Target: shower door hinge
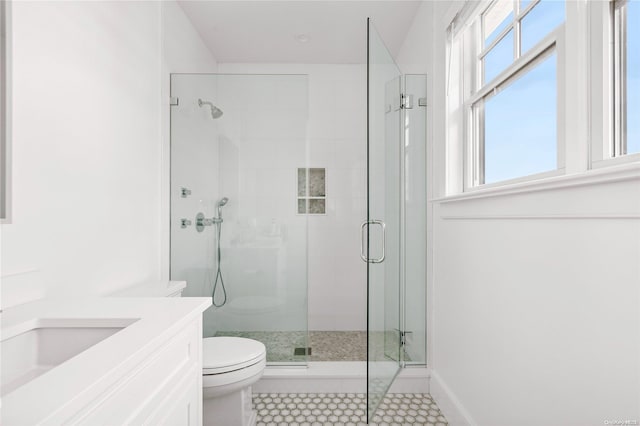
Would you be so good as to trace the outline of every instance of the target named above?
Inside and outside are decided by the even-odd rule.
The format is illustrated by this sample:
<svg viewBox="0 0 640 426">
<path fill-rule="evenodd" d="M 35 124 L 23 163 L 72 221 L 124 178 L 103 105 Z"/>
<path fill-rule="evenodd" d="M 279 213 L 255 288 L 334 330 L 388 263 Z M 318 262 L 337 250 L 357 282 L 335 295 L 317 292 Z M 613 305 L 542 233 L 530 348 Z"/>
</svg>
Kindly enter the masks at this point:
<svg viewBox="0 0 640 426">
<path fill-rule="evenodd" d="M 406 109 L 413 109 L 414 103 L 413 99 L 413 95 L 401 94 L 401 108 Z"/>
<path fill-rule="evenodd" d="M 427 105 L 427 101 L 426 97 L 424 98 L 419 98 L 418 101 L 418 106 L 422 107 L 426 107 Z"/>
<path fill-rule="evenodd" d="M 179 98 L 177 97 L 170 97 L 170 105 L 173 106 L 178 106 L 179 104 Z"/>
<path fill-rule="evenodd" d="M 401 331 L 398 329 L 393 329 L 398 332 L 400 339 L 400 345 L 403 347 L 405 347 L 407 343 L 407 341 L 408 335 L 414 333 L 411 331 Z"/>
</svg>

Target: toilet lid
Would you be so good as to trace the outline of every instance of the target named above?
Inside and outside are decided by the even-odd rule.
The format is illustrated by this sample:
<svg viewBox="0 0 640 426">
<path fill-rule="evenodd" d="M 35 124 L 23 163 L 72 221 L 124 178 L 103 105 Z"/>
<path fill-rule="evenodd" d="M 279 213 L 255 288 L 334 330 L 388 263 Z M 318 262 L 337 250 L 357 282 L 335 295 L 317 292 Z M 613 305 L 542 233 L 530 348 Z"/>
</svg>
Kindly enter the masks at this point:
<svg viewBox="0 0 640 426">
<path fill-rule="evenodd" d="M 263 343 L 251 339 L 236 337 L 228 337 L 211 337 L 203 339 L 203 374 L 218 374 L 233 371 L 253 365 L 265 358 L 266 354 L 266 349 Z"/>
</svg>

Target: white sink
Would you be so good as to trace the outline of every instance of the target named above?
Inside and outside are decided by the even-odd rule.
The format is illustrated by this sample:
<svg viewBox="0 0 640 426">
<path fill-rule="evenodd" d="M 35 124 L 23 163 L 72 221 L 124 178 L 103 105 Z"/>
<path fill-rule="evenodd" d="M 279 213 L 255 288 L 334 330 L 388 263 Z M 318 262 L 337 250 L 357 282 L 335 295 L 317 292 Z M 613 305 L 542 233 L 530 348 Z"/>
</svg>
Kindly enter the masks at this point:
<svg viewBox="0 0 640 426">
<path fill-rule="evenodd" d="M 114 319 L 40 319 L 31 322 L 25 331 L 12 336 L 4 337 L 1 343 L 0 390 L 0 396 L 4 396 L 9 393 L 86 350 L 135 322 L 137 319 L 120 318 Z"/>
</svg>

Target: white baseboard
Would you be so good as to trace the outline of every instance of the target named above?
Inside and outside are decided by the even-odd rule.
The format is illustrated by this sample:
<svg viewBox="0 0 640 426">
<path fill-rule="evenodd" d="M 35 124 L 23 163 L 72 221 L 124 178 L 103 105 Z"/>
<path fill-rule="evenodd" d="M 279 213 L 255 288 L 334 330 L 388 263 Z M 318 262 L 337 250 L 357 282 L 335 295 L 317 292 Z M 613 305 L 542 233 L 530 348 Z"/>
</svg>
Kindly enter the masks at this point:
<svg viewBox="0 0 640 426">
<path fill-rule="evenodd" d="M 366 362 L 310 362 L 307 368 L 301 367 L 288 368 L 284 367 L 267 367 L 263 376 L 252 388 L 254 393 L 366 393 Z M 429 372 L 427 368 L 405 368 L 399 374 L 389 392 L 394 393 L 429 393 Z"/>
<path fill-rule="evenodd" d="M 477 426 L 477 424 L 466 410 L 457 397 L 441 378 L 436 371 L 431 370 L 430 391 L 431 395 L 436 402 L 441 411 L 447 420 L 449 425 L 454 426 Z"/>
<path fill-rule="evenodd" d="M 430 393 L 430 370 L 425 367 L 409 367 L 401 370 L 397 377 L 390 388 L 388 393 Z"/>
</svg>

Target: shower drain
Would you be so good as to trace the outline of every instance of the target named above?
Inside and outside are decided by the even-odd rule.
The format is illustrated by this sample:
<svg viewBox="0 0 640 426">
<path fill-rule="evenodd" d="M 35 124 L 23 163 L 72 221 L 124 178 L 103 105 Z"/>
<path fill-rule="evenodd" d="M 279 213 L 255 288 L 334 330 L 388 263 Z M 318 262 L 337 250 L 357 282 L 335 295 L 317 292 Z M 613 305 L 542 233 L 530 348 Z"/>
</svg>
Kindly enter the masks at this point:
<svg viewBox="0 0 640 426">
<path fill-rule="evenodd" d="M 312 349 L 311 347 L 297 347 L 299 348 L 294 348 L 294 356 L 296 356 L 311 355 Z"/>
</svg>

